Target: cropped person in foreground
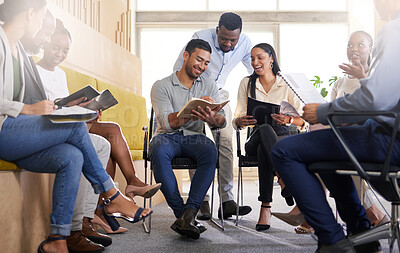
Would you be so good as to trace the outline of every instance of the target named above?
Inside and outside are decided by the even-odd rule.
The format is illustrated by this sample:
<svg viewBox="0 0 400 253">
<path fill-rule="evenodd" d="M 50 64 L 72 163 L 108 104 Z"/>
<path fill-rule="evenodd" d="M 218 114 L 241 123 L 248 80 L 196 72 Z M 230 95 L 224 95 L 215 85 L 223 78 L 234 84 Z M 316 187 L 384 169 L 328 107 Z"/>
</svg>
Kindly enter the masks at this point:
<svg viewBox="0 0 400 253">
<path fill-rule="evenodd" d="M 380 245 L 378 241 L 353 248 L 343 231 L 342 227 L 338 224 L 327 201 L 320 183 L 314 174 L 307 172 L 307 164 L 318 161 L 348 160 L 347 155 L 332 131 L 328 129 L 290 137 L 280 141 L 273 147 L 272 157 L 275 167 L 294 197 L 307 222 L 313 227 L 318 238 L 318 252 L 375 252 L 380 250 Z M 376 39 L 369 78 L 360 80 L 361 87 L 352 93 L 325 104 L 309 104 L 304 107 L 303 118 L 311 124 L 322 123 L 327 125 L 327 114 L 334 111 L 381 111 L 388 110 L 400 113 L 400 91 L 399 87 L 400 73 L 398 69 L 400 62 L 400 2 L 396 0 L 374 0 L 375 8 L 381 19 L 391 21 L 383 27 Z M 359 161 L 384 161 L 393 121 L 384 117 L 378 119 L 368 119 L 363 125 L 341 127 L 341 133 Z M 356 234 L 370 228 L 370 221 L 366 218 L 366 213 L 360 202 L 353 182 L 350 176 L 320 174 L 323 181 L 334 197 L 342 220 L 346 222 L 348 230 L 351 234 Z M 393 151 L 392 164 L 400 165 L 400 140 L 396 139 Z M 346 118 L 346 123 L 354 123 Z"/>
<path fill-rule="evenodd" d="M 5 0 L 0 6 L 0 20 L 4 22 L 0 27 L 0 150 L 0 159 L 16 163 L 19 167 L 32 172 L 43 173 L 56 173 L 53 189 L 53 208 L 50 217 L 50 236 L 38 246 L 38 252 L 68 252 L 65 237 L 70 235 L 72 215 L 80 178 L 82 172 L 91 183 L 96 193 L 101 193 L 108 205 L 102 207 L 111 224 L 117 216 L 124 215 L 138 220 L 152 213 L 149 209 L 144 210 L 140 208 L 124 196 L 116 189 L 112 180 L 102 167 L 89 136 L 85 124 L 81 123 L 63 124 L 54 124 L 41 115 L 52 113 L 55 104 L 51 101 L 45 100 L 29 105 L 23 103 L 25 84 L 23 76 L 24 68 L 23 59 L 18 42 L 25 34 L 32 39 L 41 27 L 47 9 L 45 0 Z"/>
</svg>

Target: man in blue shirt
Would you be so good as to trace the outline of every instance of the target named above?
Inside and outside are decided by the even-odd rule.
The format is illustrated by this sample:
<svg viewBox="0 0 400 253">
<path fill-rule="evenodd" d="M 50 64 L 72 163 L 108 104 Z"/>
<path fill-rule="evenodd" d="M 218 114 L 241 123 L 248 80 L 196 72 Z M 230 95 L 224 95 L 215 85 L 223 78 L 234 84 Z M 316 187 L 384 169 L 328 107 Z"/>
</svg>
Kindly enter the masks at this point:
<svg viewBox="0 0 400 253">
<path fill-rule="evenodd" d="M 241 34 L 242 28 L 242 20 L 240 16 L 234 13 L 229 12 L 221 15 L 217 28 L 212 28 L 199 31 L 192 36 L 193 39 L 202 39 L 208 42 L 212 48 L 211 59 L 207 69 L 201 76 L 207 77 L 215 81 L 216 86 L 218 87 L 221 101 L 229 100 L 229 93 L 222 89 L 228 76 L 234 67 L 240 62 L 244 64 L 250 75 L 253 71 L 251 65 L 250 56 L 252 45 L 251 41 L 245 34 Z M 234 202 L 233 187 L 233 161 L 232 138 L 233 131 L 232 124 L 232 116 L 229 104 L 224 108 L 227 125 L 224 129 L 221 129 L 221 136 L 219 153 L 220 175 L 219 184 L 222 194 L 221 198 L 223 203 L 224 219 L 236 214 L 236 203 Z M 209 203 L 209 196 L 207 195 L 202 205 L 198 219 L 205 220 L 211 219 Z M 174 72 L 178 71 L 182 67 L 184 50 L 183 49 L 174 66 Z M 247 215 L 251 210 L 250 206 L 239 207 L 239 215 Z M 215 139 L 215 131 L 213 133 Z"/>
<path fill-rule="evenodd" d="M 273 164 L 294 197 L 306 220 L 315 229 L 319 246 L 317 252 L 375 252 L 380 250 L 380 245 L 378 241 L 363 245 L 353 247 L 345 236 L 342 228 L 337 222 L 327 202 L 324 191 L 315 175 L 307 171 L 307 164 L 319 161 L 350 160 L 332 131 L 328 129 L 290 137 L 279 141 L 272 150 Z M 324 104 L 307 104 L 304 108 L 303 118 L 311 124 L 321 123 L 327 125 L 327 116 L 329 112 L 364 111 L 393 111 L 400 114 L 400 91 L 399 86 L 400 74 L 398 70 L 400 63 L 400 1 L 396 0 L 374 0 L 375 8 L 381 19 L 391 21 L 383 27 L 376 39 L 369 77 L 361 80 L 361 87 L 353 93 Z M 340 131 L 358 160 L 363 161 L 384 161 L 394 122 L 387 118 L 368 119 L 363 125 L 341 127 Z M 370 227 L 370 222 L 367 218 L 365 210 L 361 204 L 352 180 L 350 176 L 320 174 L 321 178 L 334 197 L 341 217 L 346 223 L 348 231 L 354 235 Z M 392 163 L 400 166 L 400 140 L 397 136 L 393 149 Z M 354 123 L 347 117 L 341 120 L 348 123 Z"/>
<path fill-rule="evenodd" d="M 218 90 L 213 81 L 200 75 L 205 71 L 210 61 L 211 47 L 206 41 L 199 39 L 193 39 L 185 47 L 183 67 L 177 72 L 155 83 L 151 91 L 151 100 L 157 122 L 157 130 L 149 145 L 149 149 L 155 180 L 162 184 L 161 190 L 177 218 L 170 228 L 180 234 L 193 239 L 198 239 L 202 231 L 195 220 L 196 215 L 210 186 L 213 179 L 217 160 L 217 151 L 214 143 L 203 134 L 204 123 L 208 124 L 210 128 L 220 128 L 225 126 L 225 118 L 221 105 L 212 110 L 207 106 L 205 110 L 200 108 L 192 111 L 192 118 L 181 118 L 177 116 L 179 112 L 192 97 L 201 98 L 213 102 L 219 102 Z M 181 156 L 189 157 L 196 161 L 197 165 L 191 184 L 188 198 L 185 204 L 180 194 L 176 180 L 171 165 L 172 158 Z"/>
</svg>

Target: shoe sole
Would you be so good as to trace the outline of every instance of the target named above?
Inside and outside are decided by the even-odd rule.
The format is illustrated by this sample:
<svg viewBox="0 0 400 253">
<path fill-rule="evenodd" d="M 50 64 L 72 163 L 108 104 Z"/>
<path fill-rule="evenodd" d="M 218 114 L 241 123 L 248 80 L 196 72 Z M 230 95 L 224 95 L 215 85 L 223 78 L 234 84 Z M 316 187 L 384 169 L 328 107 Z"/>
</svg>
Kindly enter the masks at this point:
<svg viewBox="0 0 400 253">
<path fill-rule="evenodd" d="M 161 187 L 162 186 L 158 186 L 158 187 L 151 189 L 148 191 L 144 193 L 142 197 L 147 198 L 149 198 L 155 195 Z"/>
<path fill-rule="evenodd" d="M 109 246 L 112 244 L 112 239 L 110 238 L 106 238 L 94 236 L 84 236 L 87 238 L 91 241 L 95 243 L 103 245 L 104 247 L 108 247 Z"/>
<path fill-rule="evenodd" d="M 193 231 L 189 230 L 184 230 L 179 228 L 176 224 L 172 224 L 170 228 L 179 234 L 186 237 L 193 239 L 198 239 L 200 237 L 200 233 L 197 233 Z"/>
</svg>

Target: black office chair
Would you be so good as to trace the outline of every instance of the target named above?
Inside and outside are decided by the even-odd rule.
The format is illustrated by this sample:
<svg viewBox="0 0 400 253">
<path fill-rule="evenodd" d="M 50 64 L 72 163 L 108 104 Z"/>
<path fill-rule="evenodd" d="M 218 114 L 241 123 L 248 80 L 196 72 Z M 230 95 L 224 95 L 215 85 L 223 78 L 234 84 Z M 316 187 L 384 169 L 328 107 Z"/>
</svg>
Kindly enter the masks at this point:
<svg viewBox="0 0 400 253">
<path fill-rule="evenodd" d="M 391 213 L 391 220 L 387 223 L 362 233 L 349 237 L 351 241 L 355 246 L 369 242 L 388 238 L 390 243 L 390 252 L 392 252 L 394 243 L 397 239 L 398 246 L 400 250 L 400 224 L 399 220 L 400 206 L 400 194 L 398 180 L 400 177 L 400 167 L 390 164 L 393 146 L 398 133 L 399 119 L 395 112 L 336 112 L 328 115 L 328 122 L 336 136 L 345 150 L 349 157 L 349 161 L 320 162 L 316 162 L 308 165 L 308 171 L 315 173 L 336 173 L 344 175 L 358 175 L 364 179 L 374 189 L 384 198 L 392 204 Z M 335 124 L 333 120 L 335 116 L 343 116 L 356 117 L 360 116 L 365 117 L 385 116 L 394 118 L 394 127 L 391 136 L 391 140 L 389 144 L 385 160 L 381 163 L 359 162 L 346 144 L 346 141 L 341 134 L 339 129 Z"/>
<path fill-rule="evenodd" d="M 237 226 L 242 218 L 239 219 L 239 198 L 240 200 L 240 206 L 243 206 L 243 168 L 246 167 L 258 167 L 258 160 L 257 156 L 251 156 L 246 154 L 242 155 L 241 147 L 240 134 L 240 129 L 236 129 L 237 150 L 238 164 L 238 179 L 237 204 L 238 202 L 236 213 L 236 218 L 235 222 L 236 226 Z M 293 127 L 289 126 L 289 131 L 290 135 L 297 134 L 298 134 L 298 132 L 297 127 L 293 125 Z M 249 138 L 253 130 L 252 128 L 248 127 L 247 130 L 247 139 Z"/>
<path fill-rule="evenodd" d="M 148 167 L 148 161 L 150 161 L 150 184 L 152 184 L 153 178 L 153 172 L 151 166 L 151 161 L 148 155 L 148 144 L 152 137 L 152 135 L 155 131 L 156 127 L 156 121 L 154 118 L 154 112 L 151 108 L 150 129 L 149 131 L 146 125 L 143 129 L 145 133 L 144 140 L 144 144 L 143 155 L 145 171 L 145 183 L 147 183 L 148 177 L 147 169 Z M 197 169 L 197 163 L 190 158 L 184 157 L 174 157 L 171 162 L 172 169 Z M 219 223 L 213 219 L 214 185 L 214 178 L 212 183 L 211 204 L 211 222 L 213 223 L 223 231 L 225 230 L 224 223 L 223 219 L 221 219 L 221 223 Z M 143 223 L 144 229 L 146 233 L 151 233 L 151 223 L 152 215 L 151 217 L 143 219 Z M 217 133 L 215 142 L 217 149 L 217 156 L 219 158 L 219 147 L 220 133 L 220 129 L 215 130 Z M 217 162 L 216 167 L 218 184 L 219 182 L 219 159 L 217 158 Z M 220 202 L 220 207 L 223 211 L 222 203 L 221 194 L 221 189 L 219 190 Z M 153 207 L 152 206 L 152 198 L 149 199 L 149 208 Z M 147 199 L 144 199 L 144 208 L 146 208 Z M 148 219 L 148 225 L 147 227 L 146 220 Z"/>
<path fill-rule="evenodd" d="M 238 171 L 238 176 L 237 197 L 237 203 L 236 218 L 235 222 L 236 226 L 237 226 L 242 218 L 239 219 L 239 206 L 243 206 L 243 167 L 258 167 L 258 160 L 257 156 L 242 155 L 241 148 L 240 133 L 240 129 L 236 129 L 237 148 L 238 166 L 239 170 Z M 251 132 L 251 128 L 247 128 L 247 138 L 250 136 Z M 239 201 L 240 198 L 240 203 Z"/>
</svg>

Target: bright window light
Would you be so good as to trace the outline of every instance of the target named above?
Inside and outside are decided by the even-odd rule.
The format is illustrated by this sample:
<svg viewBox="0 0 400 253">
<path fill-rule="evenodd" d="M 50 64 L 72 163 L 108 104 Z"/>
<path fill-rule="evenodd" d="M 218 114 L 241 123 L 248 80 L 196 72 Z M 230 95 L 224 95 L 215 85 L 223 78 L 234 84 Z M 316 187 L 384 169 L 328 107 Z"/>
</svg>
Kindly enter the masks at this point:
<svg viewBox="0 0 400 253">
<path fill-rule="evenodd" d="M 212 10 L 220 10 L 224 11 L 229 10 L 238 10 L 245 11 L 243 10 L 259 11 L 272 10 L 276 10 L 276 0 L 249 0 L 245 1 L 241 0 L 209 0 L 209 9 Z"/>
<path fill-rule="evenodd" d="M 345 24 L 321 24 L 317 25 L 303 24 L 298 24 L 294 25 L 281 25 L 280 34 L 280 43 L 281 41 L 280 53 L 281 58 L 280 63 L 282 72 L 305 73 L 309 79 L 313 79 L 314 75 L 320 76 L 325 83 L 333 76 L 343 76 L 342 72 L 338 65 L 345 62 L 348 62 L 346 54 L 348 37 L 348 26 Z"/>
<path fill-rule="evenodd" d="M 172 74 L 175 62 L 179 54 L 186 44 L 191 38 L 194 32 L 200 30 L 193 27 L 194 28 L 145 28 L 141 29 L 140 36 L 141 40 L 140 41 L 141 45 L 140 54 L 142 62 L 142 94 L 146 99 L 148 108 L 151 108 L 150 92 L 153 84 L 157 81 Z"/>
<path fill-rule="evenodd" d="M 146 0 L 137 0 L 137 10 L 140 11 L 173 11 L 196 10 L 202 10 L 202 11 L 206 10 L 206 0 L 198 0 L 194 1 L 188 0 L 150 0 L 152 1 Z"/>
<path fill-rule="evenodd" d="M 343 11 L 347 10 L 347 0 L 293 0 L 279 0 L 279 9 L 282 10 L 316 10 L 337 11 Z"/>
</svg>

